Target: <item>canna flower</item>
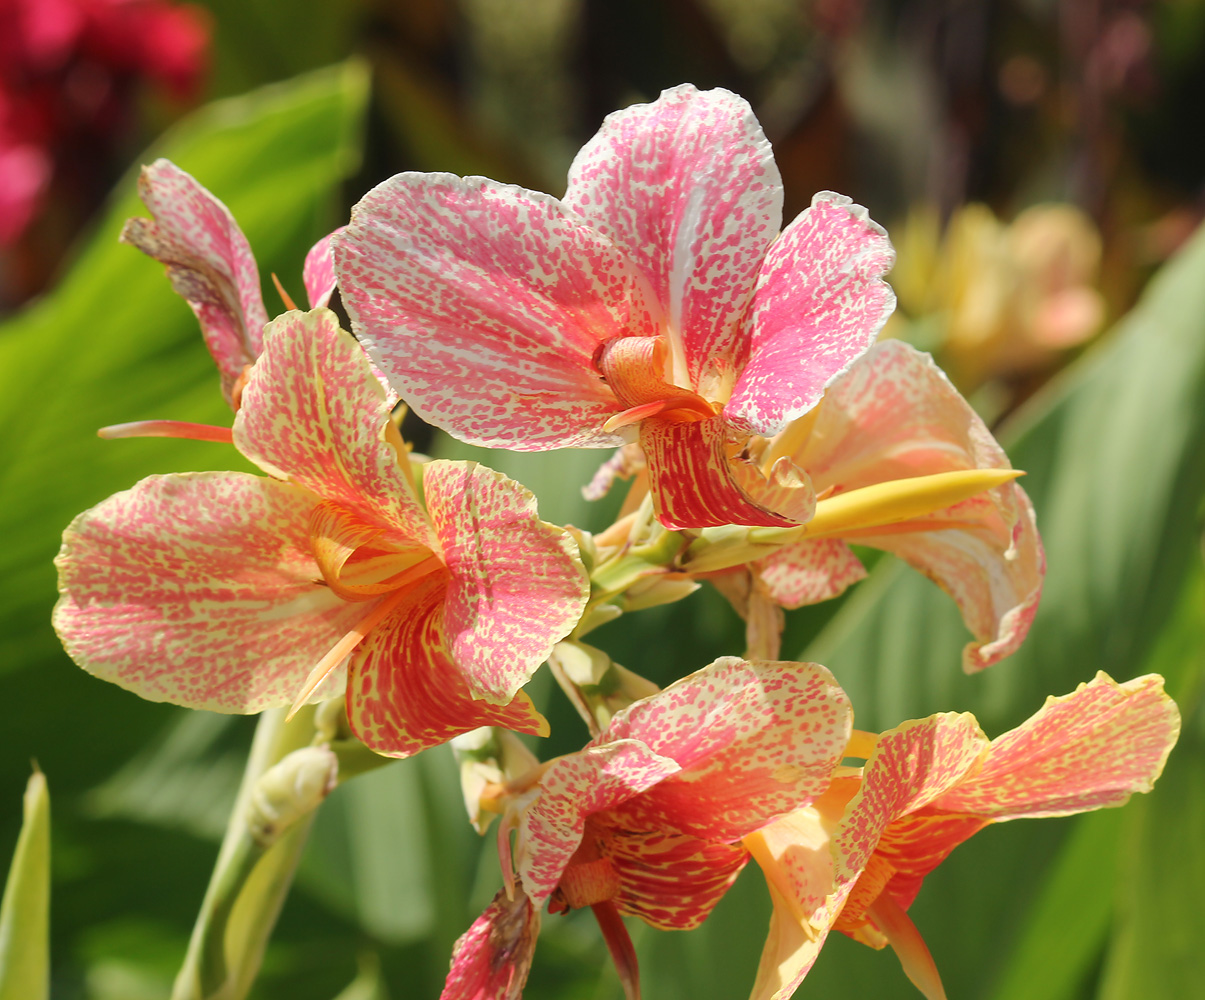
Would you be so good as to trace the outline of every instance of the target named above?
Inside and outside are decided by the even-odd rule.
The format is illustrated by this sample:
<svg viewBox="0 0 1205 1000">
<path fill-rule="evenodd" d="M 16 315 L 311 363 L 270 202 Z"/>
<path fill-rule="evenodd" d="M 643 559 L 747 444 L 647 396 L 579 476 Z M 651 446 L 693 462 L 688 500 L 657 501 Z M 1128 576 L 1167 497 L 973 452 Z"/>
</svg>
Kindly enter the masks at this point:
<svg viewBox="0 0 1205 1000">
<path fill-rule="evenodd" d="M 550 912 L 592 906 L 630 996 L 637 993 L 634 953 L 619 914 L 636 916 L 658 929 L 689 929 L 700 925 L 749 859 L 740 839 L 810 801 L 827 787 L 849 739 L 852 715 L 847 698 L 826 669 L 814 664 L 756 661 L 725 657 L 655 694 L 621 709 L 583 751 L 553 760 L 502 787 L 494 806 L 505 815 L 499 831 L 500 855 L 508 888 L 516 880 L 534 912 L 548 900 Z M 470 948 L 467 934 L 457 952 L 444 1000 L 478 995 L 453 985 L 471 980 L 462 970 L 480 966 L 483 944 Z M 507 979 L 514 996 L 522 987 Z M 512 854 L 509 834 L 518 829 Z"/>
<path fill-rule="evenodd" d="M 259 273 L 249 243 L 227 207 L 187 173 L 164 158 L 142 168 L 139 180 L 139 195 L 154 217 L 128 219 L 120 238 L 165 265 L 174 290 L 186 300 L 198 318 L 205 342 L 218 368 L 224 396 L 236 411 L 247 371 L 262 352 L 264 327 L 269 322 L 261 293 Z M 306 256 L 303 278 L 311 308 L 326 307 L 335 287 L 329 235 L 318 242 Z"/>
<path fill-rule="evenodd" d="M 434 461 L 415 469 L 389 418 L 394 399 L 382 388 L 357 344 L 328 310 L 285 313 L 266 328 L 263 354 L 251 370 L 233 431 L 234 444 L 268 476 L 232 473 L 153 476 L 81 515 L 67 529 L 58 562 L 61 594 L 53 622 L 69 654 L 85 669 L 150 699 L 224 712 L 253 712 L 336 694 L 345 659 L 347 711 L 355 735 L 378 753 L 402 757 L 484 724 L 546 735 L 547 725 L 520 689 L 551 649 L 576 623 L 588 596 L 588 581 L 568 532 L 537 519 L 534 498 L 519 485 L 474 463 Z"/>
<path fill-rule="evenodd" d="M 727 524 L 785 526 L 808 521 L 815 495 L 788 458 L 762 471 L 741 454 L 750 435 L 774 435 L 817 403 L 826 385 L 870 346 L 894 306 L 894 294 L 881 279 L 893 261 L 886 233 L 847 198 L 825 191 L 780 235 L 782 186 L 768 143 L 745 100 L 725 90 L 701 92 L 686 84 L 612 115 L 575 159 L 563 200 L 481 178 L 405 172 L 379 185 L 356 206 L 349 228 L 335 241 L 336 270 L 354 329 L 383 374 L 421 416 L 469 443 L 520 450 L 617 446 L 637 440 L 645 453 L 657 516 L 670 529 Z"/>
<path fill-rule="evenodd" d="M 1100 673 L 1067 697 L 1049 698 L 1042 710 L 1019 727 L 989 742 L 970 714 L 943 713 L 904 724 L 877 737 L 857 733 L 848 755 L 868 758 L 860 774 L 837 775 L 828 791 L 807 807 L 743 839 L 765 874 L 775 908 L 751 1000 L 783 1000 L 794 993 L 816 958 L 830 930 L 835 929 L 875 948 L 892 945 L 909 977 L 929 1000 L 945 997 L 929 951 L 906 913 L 928 875 L 956 846 L 990 824 L 1025 817 L 1062 816 L 1124 804 L 1132 793 L 1151 789 L 1179 732 L 1179 713 L 1156 674 L 1119 684 Z"/>
<path fill-rule="evenodd" d="M 932 579 L 955 599 L 975 640 L 964 648 L 963 665 L 968 672 L 982 669 L 1018 649 L 1036 613 L 1045 571 L 1045 557 L 1030 501 L 1019 485 L 1009 480 L 945 508 L 874 527 L 860 527 L 856 518 L 836 518 L 830 528 L 826 511 L 843 495 L 858 489 L 965 470 L 1010 469 L 1008 458 L 982 421 L 930 358 L 898 340 L 877 343 L 829 387 L 820 405 L 767 443 L 761 461 L 768 465 L 785 457 L 807 472 L 823 501 L 816 519 L 804 528 L 801 539 L 752 564 L 761 589 L 778 605 L 793 608 L 830 599 L 866 574 L 848 541 L 894 553 Z"/>
</svg>

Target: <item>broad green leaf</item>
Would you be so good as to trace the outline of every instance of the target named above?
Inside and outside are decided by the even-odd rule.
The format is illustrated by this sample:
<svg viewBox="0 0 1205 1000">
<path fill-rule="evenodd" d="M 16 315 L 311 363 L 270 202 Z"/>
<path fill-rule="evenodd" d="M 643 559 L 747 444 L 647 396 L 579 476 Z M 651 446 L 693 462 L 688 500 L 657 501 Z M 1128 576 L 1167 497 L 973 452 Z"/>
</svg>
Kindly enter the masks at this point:
<svg viewBox="0 0 1205 1000">
<path fill-rule="evenodd" d="M 37 769 L 28 781 L 23 803 L 23 823 L 0 906 L 0 1000 L 47 1000 L 49 993 L 50 816 L 50 802 L 45 776 Z"/>
</svg>

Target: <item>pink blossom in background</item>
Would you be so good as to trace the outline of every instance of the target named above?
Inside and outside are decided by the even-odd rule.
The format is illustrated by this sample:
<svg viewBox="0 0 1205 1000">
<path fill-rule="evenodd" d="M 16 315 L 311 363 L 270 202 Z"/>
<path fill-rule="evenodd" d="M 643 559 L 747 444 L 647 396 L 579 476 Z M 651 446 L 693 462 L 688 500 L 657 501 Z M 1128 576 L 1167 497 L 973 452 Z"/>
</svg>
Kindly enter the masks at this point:
<svg viewBox="0 0 1205 1000">
<path fill-rule="evenodd" d="M 470 443 L 521 450 L 612 446 L 638 439 L 649 462 L 650 486 L 661 523 L 674 528 L 727 524 L 788 525 L 809 520 L 815 503 L 809 482 L 788 459 L 762 471 L 739 454 L 750 435 L 773 435 L 817 403 L 826 385 L 869 347 L 895 304 L 883 277 L 894 257 L 884 231 L 845 197 L 823 192 L 780 236 L 782 185 L 767 141 L 745 100 L 725 90 L 701 92 L 686 84 L 611 116 L 573 162 L 564 200 L 479 178 L 407 172 L 382 183 L 358 204 L 346 233 L 335 241 L 336 266 L 354 328 L 387 379 L 420 415 Z"/>
</svg>

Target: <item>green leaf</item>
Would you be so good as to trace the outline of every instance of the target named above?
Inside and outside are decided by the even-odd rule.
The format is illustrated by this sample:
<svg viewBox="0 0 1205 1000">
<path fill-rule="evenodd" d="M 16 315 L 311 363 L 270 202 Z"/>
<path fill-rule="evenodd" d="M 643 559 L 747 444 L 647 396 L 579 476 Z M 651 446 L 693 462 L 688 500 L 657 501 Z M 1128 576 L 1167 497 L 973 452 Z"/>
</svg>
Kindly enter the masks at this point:
<svg viewBox="0 0 1205 1000">
<path fill-rule="evenodd" d="M 23 803 L 23 823 L 0 907 L 0 1000 L 47 1000 L 49 991 L 50 802 L 45 776 L 36 768 L 28 782 Z"/>
</svg>

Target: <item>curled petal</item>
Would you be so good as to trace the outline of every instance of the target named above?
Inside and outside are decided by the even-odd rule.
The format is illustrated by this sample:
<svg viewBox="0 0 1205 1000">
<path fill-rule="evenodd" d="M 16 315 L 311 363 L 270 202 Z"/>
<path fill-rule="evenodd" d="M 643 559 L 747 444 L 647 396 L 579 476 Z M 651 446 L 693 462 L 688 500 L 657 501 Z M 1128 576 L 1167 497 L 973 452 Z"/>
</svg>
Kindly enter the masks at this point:
<svg viewBox="0 0 1205 1000">
<path fill-rule="evenodd" d="M 460 666 L 472 695 L 500 705 L 509 702 L 560 640 L 575 627 L 589 597 L 590 583 L 570 533 L 537 518 L 535 497 L 520 485 L 494 471 L 471 462 L 432 461 L 424 467 L 423 484 L 425 500 L 450 575 L 444 615 L 444 629 L 449 653 Z"/>
<path fill-rule="evenodd" d="M 290 703 L 307 673 L 364 612 L 364 605 L 344 603 L 326 585 L 309 549 L 308 522 L 316 497 L 287 484 L 233 472 L 151 477 L 77 517 L 66 532 L 58 560 L 61 598 L 55 610 L 54 624 L 70 656 L 90 672 L 152 700 L 223 712 L 253 712 Z"/>
<path fill-rule="evenodd" d="M 621 408 L 593 365 L 595 350 L 616 336 L 656 333 L 656 305 L 644 288 L 646 282 L 610 240 L 551 197 L 479 178 L 461 178 L 446 174 L 405 173 L 380 184 L 357 205 L 346 233 L 334 241 L 337 274 L 354 329 L 389 381 L 425 419 L 472 443 L 523 450 L 620 445 L 623 439 L 601 429 L 608 416 Z"/>
<path fill-rule="evenodd" d="M 756 563 L 757 572 L 769 593 L 777 603 L 787 608 L 796 608 L 832 599 L 866 576 L 865 568 L 846 544 L 838 539 L 807 539 L 782 548 Z"/>
<path fill-rule="evenodd" d="M 625 250 L 649 280 L 662 309 L 675 349 L 675 380 L 714 398 L 725 398 L 746 356 L 738 324 L 751 293 L 761 260 L 781 223 L 782 185 L 769 145 L 747 102 L 733 93 L 718 89 L 701 93 L 687 84 L 664 92 L 655 103 L 633 106 L 608 116 L 598 134 L 578 154 L 571 168 L 565 203 L 586 217 Z"/>
<path fill-rule="evenodd" d="M 346 227 L 340 227 L 317 242 L 306 255 L 303 270 L 303 280 L 307 293 L 307 297 L 311 308 L 323 308 L 328 305 L 337 283 L 335 274 L 331 241 L 333 237 L 343 232 Z"/>
<path fill-rule="evenodd" d="M 138 192 L 154 219 L 130 219 L 120 237 L 165 265 L 174 289 L 189 303 L 200 323 L 205 340 L 219 370 L 225 395 L 229 402 L 234 385 L 245 366 L 254 362 L 262 346 L 262 330 L 267 320 L 256 264 L 248 242 L 227 208 L 191 176 L 163 158 L 141 169 Z"/>
<path fill-rule="evenodd" d="M 659 829 L 729 844 L 812 800 L 826 789 L 848 743 L 852 717 L 848 699 L 827 670 L 816 664 L 742 660 L 726 657 L 618 713 L 596 743 L 617 739 L 637 739 L 682 766 L 681 776 L 666 779 L 630 807 L 639 810 L 644 821 L 628 829 Z"/>
<path fill-rule="evenodd" d="M 788 527 L 808 520 L 814 510 L 815 496 L 806 477 L 801 477 L 790 461 L 775 465 L 769 478 L 740 458 L 729 457 L 727 428 L 720 416 L 704 420 L 682 421 L 654 418 L 641 421 L 640 444 L 647 458 L 650 486 L 657 515 L 663 525 L 673 530 L 734 524 L 776 527 Z"/>
<path fill-rule="evenodd" d="M 498 893 L 490 905 L 454 945 L 450 971 L 439 1000 L 520 1000 L 529 972 L 540 927 L 540 914 L 518 884 L 511 900 L 503 890 Z"/>
<path fill-rule="evenodd" d="M 811 206 L 795 219 L 768 252 L 758 277 L 752 310 L 748 319 L 749 357 L 725 409 L 725 419 L 747 433 L 774 435 L 816 405 L 828 384 L 871 346 L 895 306 L 895 295 L 882 277 L 893 265 L 894 253 L 884 230 L 870 219 L 865 209 L 830 191 L 815 194 Z"/>
<path fill-rule="evenodd" d="M 338 327 L 338 319 L 329 310 L 318 309 L 308 313 L 290 312 L 275 319 L 265 332 L 264 354 L 251 373 L 235 423 L 234 438 L 239 450 L 269 474 L 296 483 L 386 529 L 393 544 L 434 544 L 425 513 L 402 462 L 406 460 L 383 436 L 394 399 L 387 395 L 371 372 L 368 360 L 353 338 Z"/>
<path fill-rule="evenodd" d="M 413 586 L 397 606 L 360 644 L 351 658 L 348 680 L 348 718 L 357 737 L 374 751 L 385 756 L 407 757 L 478 727 L 493 726 L 541 736 L 548 735 L 548 724 L 522 691 L 508 704 L 497 706 L 474 699 L 461 668 L 450 658 L 443 630 L 444 580 L 430 577 Z"/>
</svg>

